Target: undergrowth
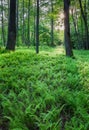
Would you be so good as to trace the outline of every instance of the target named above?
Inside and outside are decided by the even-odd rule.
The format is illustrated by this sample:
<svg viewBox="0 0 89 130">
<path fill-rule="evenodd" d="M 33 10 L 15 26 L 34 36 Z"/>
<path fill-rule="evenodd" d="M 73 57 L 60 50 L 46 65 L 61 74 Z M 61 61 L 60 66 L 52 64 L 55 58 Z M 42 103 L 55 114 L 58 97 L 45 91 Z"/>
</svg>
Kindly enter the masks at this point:
<svg viewBox="0 0 89 130">
<path fill-rule="evenodd" d="M 3 130 L 89 130 L 89 74 L 89 52 L 81 51 L 83 52 L 75 51 L 75 59 L 68 58 L 61 54 L 54 54 L 53 55 L 54 51 L 48 52 L 42 52 L 37 55 L 32 51 L 22 49 L 15 52 L 7 52 L 1 51 L 0 58 L 0 129 Z"/>
</svg>

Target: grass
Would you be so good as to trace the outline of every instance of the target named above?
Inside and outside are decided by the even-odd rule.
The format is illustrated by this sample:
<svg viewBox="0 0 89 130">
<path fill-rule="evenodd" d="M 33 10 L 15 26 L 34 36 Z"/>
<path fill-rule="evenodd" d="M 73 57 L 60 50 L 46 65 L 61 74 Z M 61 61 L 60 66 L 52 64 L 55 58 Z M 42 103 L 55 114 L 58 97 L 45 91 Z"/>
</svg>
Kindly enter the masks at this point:
<svg viewBox="0 0 89 130">
<path fill-rule="evenodd" d="M 89 74 L 89 51 L 74 51 L 75 59 L 72 59 L 64 56 L 64 50 L 58 47 L 53 49 L 45 48 L 46 49 L 40 48 L 40 54 L 36 55 L 33 49 L 24 49 L 22 48 L 18 49 L 14 52 L 5 52 L 0 49 L 0 129 L 5 130 L 89 130 Z"/>
</svg>

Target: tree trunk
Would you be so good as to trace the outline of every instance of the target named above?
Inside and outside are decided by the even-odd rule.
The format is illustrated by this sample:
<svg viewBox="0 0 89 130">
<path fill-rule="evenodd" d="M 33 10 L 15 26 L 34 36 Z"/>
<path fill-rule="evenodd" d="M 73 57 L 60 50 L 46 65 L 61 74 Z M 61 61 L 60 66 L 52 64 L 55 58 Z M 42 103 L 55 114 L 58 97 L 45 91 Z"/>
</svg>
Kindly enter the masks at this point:
<svg viewBox="0 0 89 130">
<path fill-rule="evenodd" d="M 36 21 L 36 53 L 39 53 L 39 0 L 37 0 L 37 8 Z"/>
<path fill-rule="evenodd" d="M 23 11 L 22 16 L 22 42 L 25 43 L 25 39 L 24 34 L 25 36 L 24 31 L 25 24 L 24 21 L 24 0 L 23 0 L 22 5 L 23 3 L 23 9 L 22 13 Z"/>
<path fill-rule="evenodd" d="M 16 36 L 17 40 L 16 38 L 17 44 L 18 47 L 18 41 L 19 35 L 18 31 L 19 21 L 19 11 L 18 13 L 19 7 L 19 0 L 17 0 L 16 3 Z"/>
<path fill-rule="evenodd" d="M 36 46 L 36 12 L 35 7 L 36 9 L 36 4 L 35 0 L 34 1 L 33 11 L 34 13 L 34 21 L 33 25 L 34 27 L 33 36 L 33 40 L 34 44 L 32 45 Z"/>
<path fill-rule="evenodd" d="M 8 37 L 6 49 L 9 50 L 15 50 L 16 38 L 16 0 L 10 0 L 10 10 L 9 17 L 8 30 Z"/>
<path fill-rule="evenodd" d="M 4 29 L 4 25 L 3 12 L 3 0 L 1 0 L 1 4 L 2 8 L 1 6 L 2 18 L 2 38 L 3 44 L 5 47 L 5 40 Z"/>
<path fill-rule="evenodd" d="M 80 48 L 79 46 L 80 40 L 79 42 L 79 37 L 78 32 L 76 27 L 77 27 L 74 15 L 73 10 L 72 8 L 71 10 L 72 14 L 72 18 L 75 31 L 75 33 L 78 43 L 78 48 Z"/>
<path fill-rule="evenodd" d="M 86 41 L 85 46 L 84 46 L 87 51 L 89 48 L 89 44 L 88 31 L 87 19 L 85 14 L 84 13 L 81 0 L 79 0 L 80 10 L 81 8 L 81 14 L 84 22 L 85 28 Z"/>
<path fill-rule="evenodd" d="M 70 38 L 70 29 L 69 16 L 69 12 L 70 0 L 64 0 L 64 16 L 65 14 L 64 21 L 64 28 L 65 26 L 64 35 L 64 40 L 66 52 L 66 56 L 71 56 L 69 57 L 73 56 L 72 48 Z"/>
<path fill-rule="evenodd" d="M 28 3 L 28 47 L 30 44 L 30 2 L 32 1 L 29 0 Z"/>
<path fill-rule="evenodd" d="M 51 46 L 55 45 L 54 44 L 54 22 L 53 15 L 51 17 Z M 53 14 L 53 0 L 51 0 L 51 13 Z"/>
</svg>

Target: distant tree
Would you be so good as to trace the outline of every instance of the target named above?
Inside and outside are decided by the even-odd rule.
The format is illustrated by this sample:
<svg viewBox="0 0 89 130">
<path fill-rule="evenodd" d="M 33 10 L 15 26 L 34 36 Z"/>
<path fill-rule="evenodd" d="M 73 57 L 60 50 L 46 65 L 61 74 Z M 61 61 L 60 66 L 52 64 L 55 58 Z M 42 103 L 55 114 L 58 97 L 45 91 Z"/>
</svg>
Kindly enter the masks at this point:
<svg viewBox="0 0 89 130">
<path fill-rule="evenodd" d="M 1 0 L 1 7 L 2 19 L 2 40 L 5 47 L 5 40 L 4 27 L 4 17 L 3 19 L 4 15 L 4 9 L 3 0 Z"/>
<path fill-rule="evenodd" d="M 8 30 L 8 36 L 6 49 L 9 50 L 15 50 L 16 38 L 16 0 L 10 0 L 10 10 L 9 17 Z"/>
<path fill-rule="evenodd" d="M 55 45 L 54 44 L 54 23 L 53 14 L 54 10 L 53 5 L 53 0 L 51 0 L 51 14 L 52 12 L 51 21 L 51 46 Z"/>
<path fill-rule="evenodd" d="M 71 44 L 70 35 L 70 29 L 69 16 L 69 10 L 70 4 L 70 0 L 64 0 L 64 16 L 65 14 L 64 21 L 64 28 L 65 26 L 64 35 L 64 40 L 66 52 L 66 55 L 71 57 L 72 56 L 73 56 L 72 48 Z"/>
<path fill-rule="evenodd" d="M 86 0 L 85 0 L 84 7 L 84 11 L 83 9 L 82 2 L 83 1 L 79 0 L 79 3 L 82 17 L 84 22 L 85 30 L 85 34 L 86 38 L 85 36 L 86 41 L 85 39 L 84 49 L 88 50 L 89 48 L 89 33 L 88 35 L 89 31 L 88 33 L 88 27 L 87 14 L 87 9 L 86 4 L 87 4 Z"/>
<path fill-rule="evenodd" d="M 22 42 L 25 43 L 25 0 L 23 0 L 22 3 L 22 27 L 23 25 L 22 30 Z"/>
<path fill-rule="evenodd" d="M 37 0 L 37 6 L 36 19 L 36 53 L 39 53 L 39 0 Z"/>
<path fill-rule="evenodd" d="M 34 27 L 33 32 L 33 42 L 35 47 L 36 43 L 36 4 L 35 0 L 34 0 L 33 4 L 34 2 L 33 7 L 33 18 L 34 16 L 33 20 L 34 18 L 33 23 L 33 29 Z"/>
<path fill-rule="evenodd" d="M 19 21 L 19 0 L 17 0 L 16 3 L 16 35 L 17 41 L 16 39 L 17 43 L 18 43 L 18 39 L 19 33 L 18 33 Z M 18 44 L 17 44 L 17 45 L 18 45 Z"/>
<path fill-rule="evenodd" d="M 28 47 L 30 44 L 30 12 L 31 4 L 31 0 L 29 0 L 28 3 L 28 33 L 27 31 L 28 37 Z"/>
</svg>

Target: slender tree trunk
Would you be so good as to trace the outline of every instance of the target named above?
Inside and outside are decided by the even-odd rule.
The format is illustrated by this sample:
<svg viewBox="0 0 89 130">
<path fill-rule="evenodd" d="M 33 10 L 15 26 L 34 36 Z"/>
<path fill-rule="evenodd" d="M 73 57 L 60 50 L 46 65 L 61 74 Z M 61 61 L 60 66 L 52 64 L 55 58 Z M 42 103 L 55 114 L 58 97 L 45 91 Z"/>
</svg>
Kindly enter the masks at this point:
<svg viewBox="0 0 89 130">
<path fill-rule="evenodd" d="M 19 5 L 19 0 L 17 0 L 16 3 L 16 33 L 17 37 L 16 35 L 17 39 L 16 38 L 17 42 L 17 46 L 18 44 L 18 38 L 19 38 L 18 34 L 18 30 L 19 18 L 19 13 L 18 15 L 19 11 L 18 13 Z"/>
<path fill-rule="evenodd" d="M 10 0 L 10 11 L 9 18 L 8 31 L 8 37 L 6 49 L 9 50 L 15 50 L 16 38 L 16 0 Z"/>
<path fill-rule="evenodd" d="M 37 8 L 36 21 L 36 53 L 39 53 L 39 0 L 37 0 Z"/>
<path fill-rule="evenodd" d="M 34 28 L 33 37 L 34 47 L 36 44 L 36 12 L 35 7 L 36 9 L 36 4 L 35 0 L 34 1 L 34 8 L 33 6 L 34 10 L 34 26 L 33 24 Z"/>
<path fill-rule="evenodd" d="M 1 0 L 1 4 L 2 8 L 1 6 L 2 11 L 1 9 L 2 15 L 2 38 L 3 44 L 5 47 L 5 41 L 4 28 L 4 21 L 3 16 L 4 18 L 3 10 L 4 12 L 3 7 L 3 0 Z"/>
<path fill-rule="evenodd" d="M 78 32 L 77 31 L 75 18 L 74 16 L 73 9 L 71 9 L 72 13 L 72 18 L 74 26 L 76 38 L 77 38 L 78 44 L 78 46 L 80 42 L 79 39 Z"/>
<path fill-rule="evenodd" d="M 81 0 L 79 0 L 80 10 L 81 8 L 81 14 L 84 22 L 85 28 L 86 41 L 85 48 L 87 51 L 89 48 L 89 43 L 88 32 L 88 28 L 86 16 L 84 13 Z"/>
<path fill-rule="evenodd" d="M 70 0 L 64 0 L 64 15 L 65 13 L 64 22 L 64 28 L 65 26 L 64 35 L 64 40 L 66 52 L 66 56 L 73 56 L 72 48 L 71 44 L 70 35 L 70 29 L 69 16 L 69 12 Z"/>
<path fill-rule="evenodd" d="M 84 43 L 84 26 L 82 16 L 80 16 L 80 22 L 81 20 L 80 26 L 81 32 L 80 30 L 81 35 L 80 33 L 81 41 L 80 41 L 82 45 L 82 47 L 83 49 L 87 47 L 85 47 L 86 45 Z"/>
<path fill-rule="evenodd" d="M 54 44 L 54 20 L 52 15 L 51 20 L 51 46 L 55 45 Z M 53 8 L 53 0 L 51 0 L 51 13 L 53 14 L 54 9 Z"/>
<path fill-rule="evenodd" d="M 28 47 L 30 44 L 30 2 L 32 1 L 29 0 L 28 3 Z"/>
<path fill-rule="evenodd" d="M 24 43 L 25 42 L 24 33 L 24 29 L 25 25 L 24 20 L 24 0 L 23 1 L 23 5 L 22 18 L 22 42 Z"/>
</svg>

